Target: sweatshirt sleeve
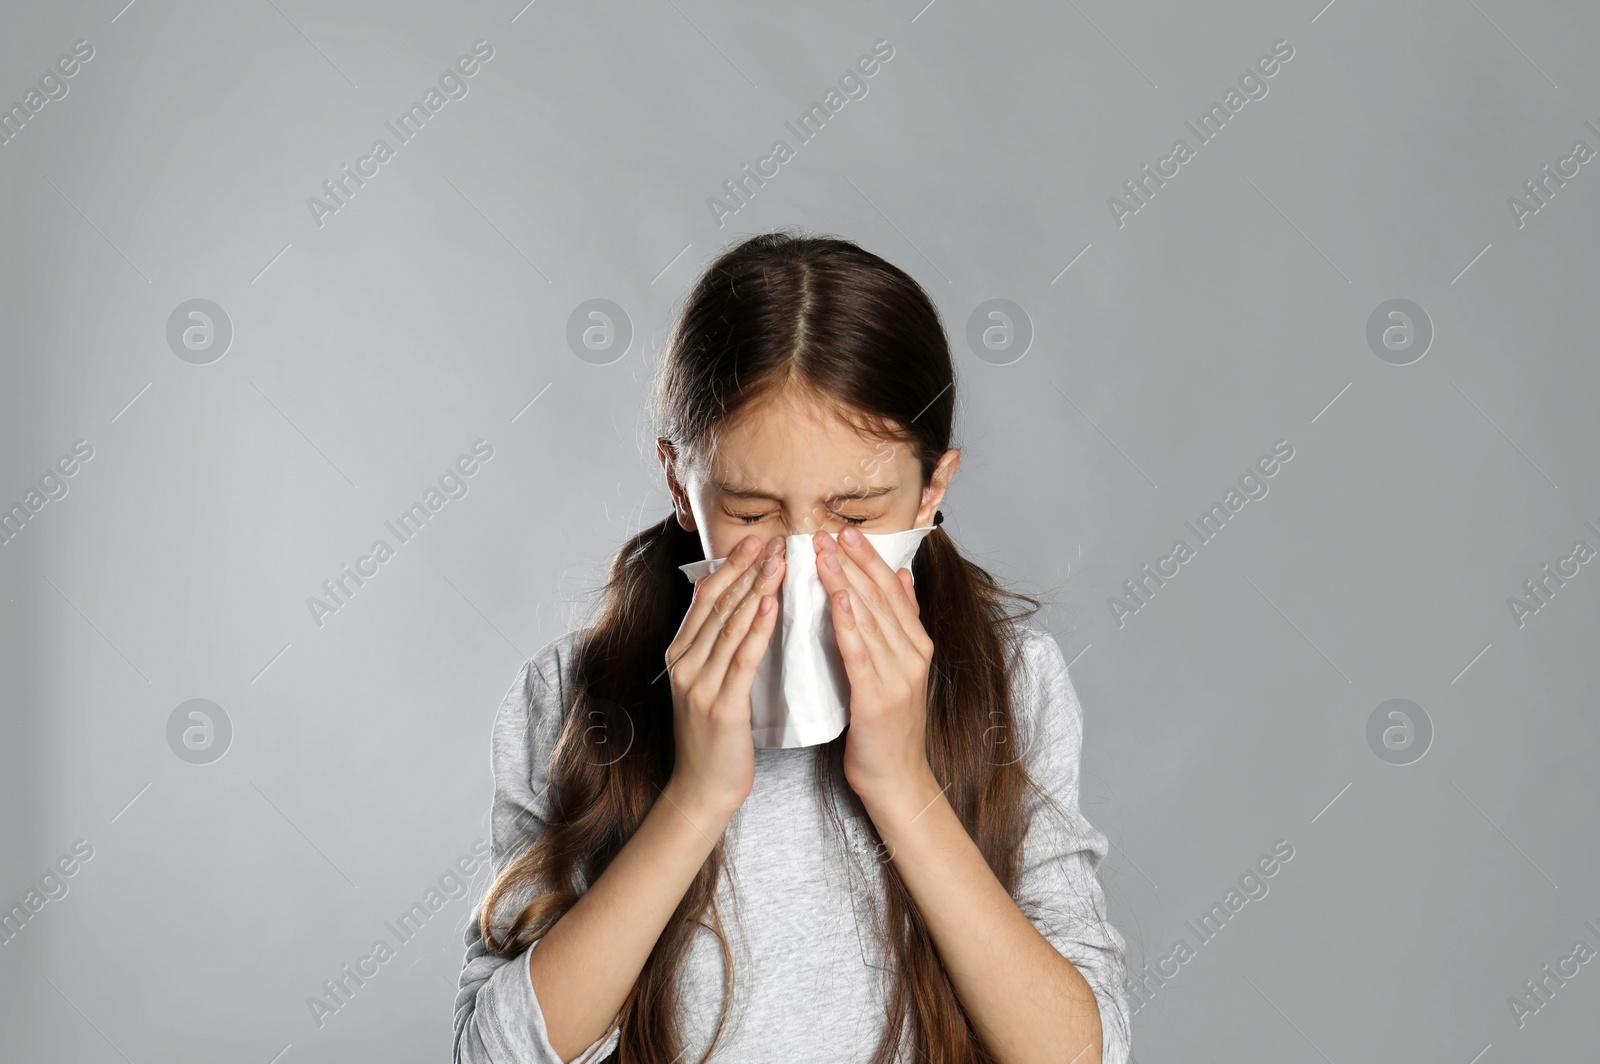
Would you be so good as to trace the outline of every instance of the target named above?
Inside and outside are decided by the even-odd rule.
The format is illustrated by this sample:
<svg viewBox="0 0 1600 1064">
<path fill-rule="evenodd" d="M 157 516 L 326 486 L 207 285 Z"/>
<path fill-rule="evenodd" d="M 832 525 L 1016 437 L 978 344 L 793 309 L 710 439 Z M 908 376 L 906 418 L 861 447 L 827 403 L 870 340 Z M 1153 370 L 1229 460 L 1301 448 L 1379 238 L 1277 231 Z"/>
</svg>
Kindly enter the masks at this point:
<svg viewBox="0 0 1600 1064">
<path fill-rule="evenodd" d="M 1108 839 L 1085 818 L 1079 808 L 1079 772 L 1083 734 L 1083 714 L 1059 645 L 1051 633 L 1028 629 L 1023 634 L 1026 667 L 1021 703 L 1015 708 L 1026 729 L 1022 754 L 1031 775 L 1051 801 L 1046 803 L 1030 791 L 1028 809 L 1032 811 L 1016 899 L 1019 906 L 1048 941 L 1079 970 L 1093 990 L 1100 1009 L 1103 1064 L 1127 1064 L 1130 1058 L 1131 1028 L 1125 994 L 1126 975 L 1125 940 L 1107 920 L 1107 906 L 1096 872 L 1109 850 Z"/>
<path fill-rule="evenodd" d="M 494 791 L 491 813 L 491 866 L 495 875 L 535 842 L 544 829 L 549 815 L 548 782 L 550 756 L 564 713 L 560 655 L 571 641 L 558 639 L 525 663 L 501 704 L 494 724 L 491 745 Z M 465 930 L 466 953 L 455 1002 L 453 1064 L 588 1064 L 606 1058 L 621 1040 L 617 1022 L 572 1062 L 564 1062 L 549 1041 L 546 1024 L 531 981 L 528 958 L 538 941 L 509 959 L 488 952 L 479 928 L 481 900 Z"/>
</svg>

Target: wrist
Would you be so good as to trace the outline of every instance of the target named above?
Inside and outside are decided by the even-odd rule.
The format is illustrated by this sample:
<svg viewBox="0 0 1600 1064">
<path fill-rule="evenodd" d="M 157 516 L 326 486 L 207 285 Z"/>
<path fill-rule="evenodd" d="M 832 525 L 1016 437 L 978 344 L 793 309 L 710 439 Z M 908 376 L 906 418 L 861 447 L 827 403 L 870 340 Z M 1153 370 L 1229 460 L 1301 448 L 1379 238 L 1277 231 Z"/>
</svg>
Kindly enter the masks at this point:
<svg viewBox="0 0 1600 1064">
<path fill-rule="evenodd" d="M 660 793 L 660 798 L 679 815 L 687 819 L 704 834 L 713 839 L 726 827 L 741 802 L 731 802 L 708 795 L 684 783 L 680 778 L 674 775 Z"/>
<path fill-rule="evenodd" d="M 937 780 L 929 766 L 925 762 L 914 772 L 905 778 L 867 789 L 857 789 L 857 793 L 872 820 L 880 829 L 907 824 L 919 817 L 934 800 L 942 797 L 943 787 Z"/>
</svg>

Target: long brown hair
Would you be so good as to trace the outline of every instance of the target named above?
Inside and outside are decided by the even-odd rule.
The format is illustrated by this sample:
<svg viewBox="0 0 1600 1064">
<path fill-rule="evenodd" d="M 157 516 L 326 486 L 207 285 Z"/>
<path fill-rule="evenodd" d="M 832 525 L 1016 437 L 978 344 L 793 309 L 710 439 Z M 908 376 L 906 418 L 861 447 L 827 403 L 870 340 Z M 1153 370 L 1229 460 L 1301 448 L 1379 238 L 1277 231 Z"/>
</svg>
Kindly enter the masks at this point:
<svg viewBox="0 0 1600 1064">
<path fill-rule="evenodd" d="M 705 454 L 724 419 L 772 388 L 797 385 L 879 436 L 905 442 L 920 458 L 924 485 L 950 443 L 955 410 L 954 367 L 936 307 L 913 277 L 850 241 L 776 232 L 749 238 L 721 255 L 697 282 L 680 314 L 660 368 L 656 397 L 659 433 L 683 453 Z M 626 541 L 613 562 L 597 621 L 575 642 L 573 696 L 550 766 L 550 818 L 545 832 L 495 879 L 482 906 L 481 931 L 489 951 L 511 957 L 542 936 L 594 882 L 640 825 L 670 777 L 674 761 L 673 711 L 664 655 L 690 605 L 693 587 L 677 566 L 703 558 L 700 540 L 669 515 Z M 1022 857 L 1025 790 L 1032 784 L 1020 759 L 1003 753 L 1006 737 L 1017 736 L 1007 667 L 1021 647 L 1014 622 L 1037 613 L 1040 601 L 1001 587 L 939 528 L 924 538 L 912 563 L 922 622 L 935 647 L 928 694 L 926 750 L 935 777 L 950 784 L 944 793 L 1001 884 L 1015 893 Z M 920 915 L 892 860 L 879 862 L 881 889 L 871 923 L 887 962 L 886 1029 L 872 1064 L 899 1060 L 908 1020 L 913 1057 L 941 1064 L 992 1062 L 969 1023 Z M 683 1047 L 677 1021 L 677 970 L 698 927 L 707 927 L 720 941 L 725 970 L 723 1013 L 712 1046 L 722 1035 L 733 996 L 733 958 L 715 897 L 727 856 L 720 839 L 661 933 L 621 1011 L 621 1040 L 611 1059 L 631 1063 L 676 1060 Z M 843 735 L 815 748 L 814 776 L 820 800 L 843 838 L 836 797 L 863 809 L 842 778 Z M 497 905 L 506 897 L 522 903 L 503 936 L 495 933 Z M 626 757 L 607 754 L 629 735 Z M 1008 614 L 1007 602 L 1031 607 Z"/>
</svg>

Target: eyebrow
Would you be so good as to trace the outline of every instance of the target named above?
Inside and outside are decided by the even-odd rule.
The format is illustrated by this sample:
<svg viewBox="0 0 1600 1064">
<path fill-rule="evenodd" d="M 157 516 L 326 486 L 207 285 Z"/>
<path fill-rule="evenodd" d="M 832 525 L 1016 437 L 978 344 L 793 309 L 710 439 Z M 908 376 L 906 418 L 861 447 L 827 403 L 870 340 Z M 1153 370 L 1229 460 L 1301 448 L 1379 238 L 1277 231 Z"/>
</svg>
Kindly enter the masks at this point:
<svg viewBox="0 0 1600 1064">
<path fill-rule="evenodd" d="M 829 503 L 874 499 L 896 490 L 896 485 L 880 485 L 872 487 L 865 487 L 849 492 L 836 492 L 825 497 L 823 501 Z M 769 493 L 753 488 L 743 488 L 725 484 L 713 480 L 713 486 L 719 493 L 736 498 L 778 501 L 777 497 Z"/>
</svg>

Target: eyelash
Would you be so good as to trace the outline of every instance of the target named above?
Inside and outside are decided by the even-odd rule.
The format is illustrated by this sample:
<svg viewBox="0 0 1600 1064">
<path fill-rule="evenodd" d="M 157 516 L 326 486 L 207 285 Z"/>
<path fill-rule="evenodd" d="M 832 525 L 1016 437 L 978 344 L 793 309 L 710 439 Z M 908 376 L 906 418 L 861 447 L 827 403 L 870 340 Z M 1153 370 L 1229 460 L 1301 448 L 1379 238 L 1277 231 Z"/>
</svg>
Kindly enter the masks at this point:
<svg viewBox="0 0 1600 1064">
<path fill-rule="evenodd" d="M 758 514 L 756 515 L 746 515 L 732 514 L 731 516 L 740 521 L 746 524 L 751 524 L 763 520 L 767 515 Z M 847 523 L 854 525 L 860 525 L 865 523 L 872 518 L 853 518 L 836 514 L 839 518 Z"/>
</svg>

